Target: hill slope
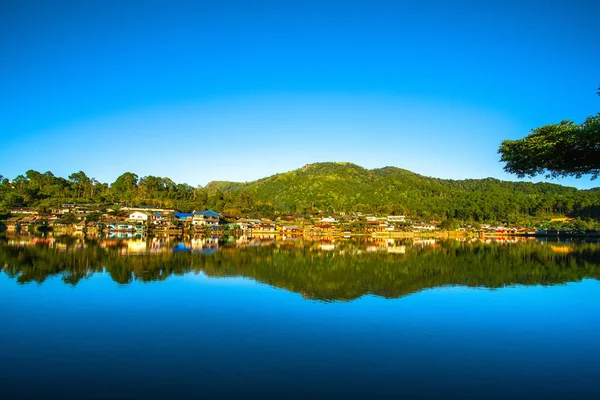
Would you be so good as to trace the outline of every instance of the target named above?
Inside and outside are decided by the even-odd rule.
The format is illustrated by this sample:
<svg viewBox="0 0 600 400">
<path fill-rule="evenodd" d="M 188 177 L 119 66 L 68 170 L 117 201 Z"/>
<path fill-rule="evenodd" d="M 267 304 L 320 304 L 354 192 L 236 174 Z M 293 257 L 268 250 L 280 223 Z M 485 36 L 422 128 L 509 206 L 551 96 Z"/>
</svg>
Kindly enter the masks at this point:
<svg viewBox="0 0 600 400">
<path fill-rule="evenodd" d="M 275 210 L 284 213 L 311 213 L 317 211 L 328 213 L 356 211 L 369 212 L 399 213 L 420 217 L 433 217 L 484 220 L 500 218 L 509 219 L 514 216 L 556 212 L 561 213 L 574 212 L 594 214 L 600 202 L 600 193 L 596 191 L 584 191 L 549 183 L 506 182 L 491 178 L 483 179 L 449 180 L 426 177 L 400 168 L 390 167 L 369 170 L 354 164 L 326 162 L 307 165 L 297 170 L 278 174 L 252 182 L 244 183 L 211 183 L 208 187 L 217 186 L 223 188 L 232 196 L 247 195 L 257 204 L 269 205 Z"/>
<path fill-rule="evenodd" d="M 171 179 L 152 176 L 138 178 L 136 174 L 126 172 L 110 185 L 90 179 L 81 170 L 67 179 L 55 176 L 49 171 L 42 173 L 30 170 L 11 181 L 7 179 L 0 180 L 0 219 L 9 218 L 8 209 L 14 207 L 35 207 L 45 213 L 64 203 L 79 203 L 104 211 L 116 203 L 128 205 L 149 205 L 187 211 L 209 209 L 232 216 L 272 217 L 284 214 L 327 214 L 355 212 L 386 214 L 401 214 L 422 220 L 455 218 L 461 220 L 513 222 L 531 216 L 548 216 L 556 214 L 600 218 L 600 189 L 583 190 L 546 183 L 506 182 L 491 178 L 483 179 L 451 180 L 426 177 L 400 168 L 387 167 L 370 170 L 351 163 L 324 162 L 308 165 L 293 171 L 278 174 L 252 182 L 246 183 L 215 181 L 202 188 L 195 188 L 189 185 L 174 183 Z"/>
</svg>

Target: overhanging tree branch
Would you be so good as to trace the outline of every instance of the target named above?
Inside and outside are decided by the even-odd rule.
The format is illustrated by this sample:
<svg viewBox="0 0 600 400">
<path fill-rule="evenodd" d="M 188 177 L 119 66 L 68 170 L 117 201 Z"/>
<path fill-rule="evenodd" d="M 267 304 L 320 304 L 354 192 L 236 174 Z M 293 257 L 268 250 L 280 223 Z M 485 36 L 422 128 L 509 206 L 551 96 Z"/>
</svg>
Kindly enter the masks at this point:
<svg viewBox="0 0 600 400">
<path fill-rule="evenodd" d="M 590 116 L 580 125 L 567 120 L 533 129 L 531 134 L 522 139 L 514 140 L 504 140 L 498 151 L 501 156 L 501 161 L 506 162 L 503 170 L 521 177 L 544 174 L 550 178 L 573 176 L 579 178 L 585 175 L 591 175 L 591 179 L 596 179 L 600 174 L 600 112 L 594 116 Z M 597 92 L 600 96 L 600 86 Z"/>
</svg>

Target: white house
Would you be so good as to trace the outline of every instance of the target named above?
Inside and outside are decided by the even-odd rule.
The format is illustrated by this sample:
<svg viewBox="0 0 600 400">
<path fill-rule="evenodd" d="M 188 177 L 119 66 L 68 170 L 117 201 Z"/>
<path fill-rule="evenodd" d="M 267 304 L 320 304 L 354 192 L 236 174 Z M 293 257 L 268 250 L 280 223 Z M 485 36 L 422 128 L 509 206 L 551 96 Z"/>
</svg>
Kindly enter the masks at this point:
<svg viewBox="0 0 600 400">
<path fill-rule="evenodd" d="M 422 223 L 423 224 L 415 224 L 412 226 L 413 230 L 426 231 L 432 231 L 436 229 L 436 228 L 434 225 Z"/>
<path fill-rule="evenodd" d="M 405 216 L 403 215 L 400 215 L 396 216 L 387 216 L 387 221 L 390 222 L 404 222 L 405 220 Z"/>
<path fill-rule="evenodd" d="M 136 221 L 144 222 L 148 220 L 148 218 L 149 218 L 147 214 L 137 211 L 132 213 L 129 216 L 129 220 Z"/>
</svg>

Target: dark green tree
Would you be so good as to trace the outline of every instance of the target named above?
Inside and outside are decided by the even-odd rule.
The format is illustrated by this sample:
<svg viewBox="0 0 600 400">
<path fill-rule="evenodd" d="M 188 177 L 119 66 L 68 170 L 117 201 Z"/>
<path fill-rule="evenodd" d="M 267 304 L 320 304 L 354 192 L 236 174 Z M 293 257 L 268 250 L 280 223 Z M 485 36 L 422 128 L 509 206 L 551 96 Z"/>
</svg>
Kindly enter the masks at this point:
<svg viewBox="0 0 600 400">
<path fill-rule="evenodd" d="M 117 178 L 115 182 L 111 186 L 114 195 L 117 200 L 126 200 L 130 203 L 137 191 L 138 176 L 135 174 L 130 172 L 126 172 Z"/>
<path fill-rule="evenodd" d="M 62 223 L 67 224 L 71 224 L 76 222 L 77 220 L 77 219 L 74 213 L 69 212 L 62 215 L 61 220 Z"/>
<path fill-rule="evenodd" d="M 71 181 L 74 189 L 76 193 L 76 197 L 79 198 L 84 197 L 86 193 L 89 193 L 92 183 L 91 179 L 82 171 L 80 171 L 69 175 L 68 179 Z"/>
<path fill-rule="evenodd" d="M 86 221 L 96 221 L 96 222 L 100 220 L 102 216 L 102 213 L 97 211 L 93 212 L 92 212 L 86 215 L 86 218 L 85 216 Z"/>
<path fill-rule="evenodd" d="M 501 161 L 506 162 L 504 170 L 520 177 L 544 174 L 552 178 L 571 176 L 579 178 L 587 174 L 591 175 L 591 179 L 596 179 L 600 174 L 600 112 L 594 116 L 589 116 L 581 125 L 569 120 L 564 120 L 557 124 L 552 124 L 533 129 L 531 134 L 522 139 L 514 140 L 504 140 L 498 151 L 501 155 Z M 598 92 L 600 96 L 600 87 Z"/>
</svg>

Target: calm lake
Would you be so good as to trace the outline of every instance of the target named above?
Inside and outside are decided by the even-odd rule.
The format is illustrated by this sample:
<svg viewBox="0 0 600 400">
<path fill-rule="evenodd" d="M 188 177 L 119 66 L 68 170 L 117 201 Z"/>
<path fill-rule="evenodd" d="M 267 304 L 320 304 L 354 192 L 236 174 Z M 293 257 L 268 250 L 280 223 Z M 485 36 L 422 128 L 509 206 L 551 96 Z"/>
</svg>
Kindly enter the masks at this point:
<svg viewBox="0 0 600 400">
<path fill-rule="evenodd" d="M 283 237 L 241 238 L 222 243 L 214 239 L 137 239 L 12 236 L 0 236 L 0 396 L 4 398 L 143 398 L 147 399 L 208 398 L 416 398 L 420 397 L 525 398 L 600 398 L 600 243 L 583 241 L 501 240 L 453 241 L 370 239 L 312 241 Z"/>
</svg>

